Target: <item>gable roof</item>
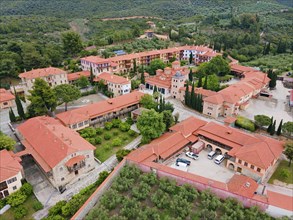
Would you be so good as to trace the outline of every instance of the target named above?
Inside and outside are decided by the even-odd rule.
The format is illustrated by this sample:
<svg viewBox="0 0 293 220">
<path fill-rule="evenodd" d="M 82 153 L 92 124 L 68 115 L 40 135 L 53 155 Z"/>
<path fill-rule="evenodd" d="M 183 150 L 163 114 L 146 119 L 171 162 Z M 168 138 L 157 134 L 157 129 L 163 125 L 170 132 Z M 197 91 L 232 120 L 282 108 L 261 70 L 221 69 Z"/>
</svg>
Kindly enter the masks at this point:
<svg viewBox="0 0 293 220">
<path fill-rule="evenodd" d="M 5 149 L 0 151 L 0 182 L 4 181 L 13 177 L 19 173 L 22 169 L 22 165 L 20 163 L 21 159 L 19 157 L 15 157 L 15 155 L 11 152 Z"/>
<path fill-rule="evenodd" d="M 69 73 L 67 75 L 68 81 L 73 81 L 79 79 L 81 76 L 90 77 L 90 71 L 79 71 L 81 72 Z"/>
<path fill-rule="evenodd" d="M 1 88 L 0 91 L 0 102 L 3 102 L 15 99 L 15 96 L 8 90 Z"/>
<path fill-rule="evenodd" d="M 94 80 L 96 81 L 103 80 L 104 80 L 104 81 L 116 84 L 130 84 L 130 81 L 127 79 L 123 77 L 108 73 L 102 73 L 96 77 L 98 78 Z"/>
<path fill-rule="evenodd" d="M 93 63 L 98 64 L 110 63 L 109 62 L 109 60 L 107 59 L 102 58 L 98 56 L 86 56 L 88 57 L 84 57 L 80 59 L 82 60 Z"/>
<path fill-rule="evenodd" d="M 75 131 L 68 128 L 63 125 L 57 120 L 53 118 L 45 116 L 31 118 L 16 128 L 21 134 L 23 138 L 22 142 L 26 148 L 27 153 L 31 154 L 37 161 L 42 168 L 47 172 L 49 171 L 62 161 L 64 158 L 71 154 L 76 152 L 89 150 L 93 150 L 96 148 L 85 140 Z M 25 152 L 21 153 L 24 154 Z"/>
<path fill-rule="evenodd" d="M 47 67 L 49 68 L 44 68 L 36 69 L 19 74 L 19 77 L 22 78 L 33 79 L 37 78 L 44 77 L 52 75 L 66 74 L 66 71 L 63 70 L 58 68 L 52 67 Z"/>
<path fill-rule="evenodd" d="M 233 193 L 250 198 L 252 198 L 258 187 L 258 184 L 252 179 L 246 176 L 237 174 L 234 174 L 234 175 L 229 181 L 227 184 L 228 190 Z"/>
<path fill-rule="evenodd" d="M 118 111 L 123 108 L 139 103 L 140 99 L 144 94 L 141 92 L 137 91 L 133 91 L 133 92 L 113 98 L 92 104 L 76 109 L 60 113 L 56 115 L 56 118 L 60 120 L 65 126 L 77 123 L 99 116 L 104 115 L 111 112 Z"/>
</svg>

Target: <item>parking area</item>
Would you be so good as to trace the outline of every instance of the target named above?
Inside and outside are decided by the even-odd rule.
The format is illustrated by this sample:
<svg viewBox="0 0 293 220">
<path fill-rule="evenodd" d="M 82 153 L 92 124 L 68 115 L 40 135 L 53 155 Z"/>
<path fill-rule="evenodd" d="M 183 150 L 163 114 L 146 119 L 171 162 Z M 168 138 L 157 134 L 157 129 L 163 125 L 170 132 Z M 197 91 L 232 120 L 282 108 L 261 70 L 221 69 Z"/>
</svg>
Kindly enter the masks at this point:
<svg viewBox="0 0 293 220">
<path fill-rule="evenodd" d="M 198 160 L 194 160 L 186 156 L 184 152 L 180 153 L 166 161 L 165 160 L 165 164 L 173 168 L 177 169 L 191 173 L 211 179 L 222 182 L 226 183 L 231 179 L 235 172 L 232 171 L 225 167 L 226 163 L 226 159 L 219 165 L 215 164 L 214 160 L 216 157 L 212 160 L 207 159 L 208 151 L 204 150 L 199 153 L 199 157 Z M 187 167 L 176 166 L 176 159 L 178 158 L 183 158 L 188 160 L 191 161 L 191 165 Z"/>
<path fill-rule="evenodd" d="M 270 117 L 273 116 L 276 121 L 277 125 L 283 118 L 283 122 L 292 121 L 293 116 L 293 112 L 291 112 L 288 108 L 288 101 L 286 96 L 290 94 L 289 93 L 290 89 L 285 88 L 282 83 L 281 81 L 277 81 L 277 85 L 275 90 L 269 91 L 272 95 L 272 99 L 270 100 L 263 100 L 260 98 L 256 99 L 252 99 L 248 102 L 250 102 L 249 107 L 245 110 L 238 113 L 243 116 L 253 120 L 254 119 L 254 115 L 262 114 L 266 115 Z"/>
</svg>

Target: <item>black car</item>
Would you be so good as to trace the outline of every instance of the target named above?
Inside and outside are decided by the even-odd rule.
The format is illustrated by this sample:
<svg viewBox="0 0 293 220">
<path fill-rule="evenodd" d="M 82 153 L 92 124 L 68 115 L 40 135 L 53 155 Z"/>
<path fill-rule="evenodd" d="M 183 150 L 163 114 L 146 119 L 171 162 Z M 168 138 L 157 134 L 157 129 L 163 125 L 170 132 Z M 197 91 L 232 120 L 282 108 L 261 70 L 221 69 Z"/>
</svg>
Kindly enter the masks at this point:
<svg viewBox="0 0 293 220">
<path fill-rule="evenodd" d="M 192 162 L 183 158 L 177 158 L 176 160 L 176 164 L 179 162 L 187 164 L 189 166 L 191 163 Z"/>
</svg>

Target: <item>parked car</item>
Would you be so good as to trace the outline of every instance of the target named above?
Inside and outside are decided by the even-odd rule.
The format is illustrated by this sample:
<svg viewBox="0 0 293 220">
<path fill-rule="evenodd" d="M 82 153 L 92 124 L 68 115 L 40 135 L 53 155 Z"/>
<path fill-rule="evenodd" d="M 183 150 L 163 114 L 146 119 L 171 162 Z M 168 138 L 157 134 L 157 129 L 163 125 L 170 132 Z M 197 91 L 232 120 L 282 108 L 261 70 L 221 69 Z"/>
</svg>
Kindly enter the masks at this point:
<svg viewBox="0 0 293 220">
<path fill-rule="evenodd" d="M 212 151 L 210 152 L 209 153 L 207 157 L 209 157 L 207 158 L 211 160 L 216 156 L 216 152 Z"/>
<path fill-rule="evenodd" d="M 187 167 L 188 165 L 186 163 L 180 162 L 176 162 L 176 166 L 183 167 Z"/>
<path fill-rule="evenodd" d="M 188 167 L 191 163 L 192 162 L 183 158 L 177 158 L 176 161 L 176 166 L 178 162 L 184 163 L 188 165 Z"/>
<path fill-rule="evenodd" d="M 186 152 L 186 154 L 185 152 L 186 156 L 191 158 L 195 160 L 196 160 L 200 157 L 198 155 L 192 152 Z"/>
<path fill-rule="evenodd" d="M 218 155 L 215 160 L 214 162 L 219 165 L 220 163 L 221 165 L 221 162 L 226 158 L 222 155 Z"/>
</svg>

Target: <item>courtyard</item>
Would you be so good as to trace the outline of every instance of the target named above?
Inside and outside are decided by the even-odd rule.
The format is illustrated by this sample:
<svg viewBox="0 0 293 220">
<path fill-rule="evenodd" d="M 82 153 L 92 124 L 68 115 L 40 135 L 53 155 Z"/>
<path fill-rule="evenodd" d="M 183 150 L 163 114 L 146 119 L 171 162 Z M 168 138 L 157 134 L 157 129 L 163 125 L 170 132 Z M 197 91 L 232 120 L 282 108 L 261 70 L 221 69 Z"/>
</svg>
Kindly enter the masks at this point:
<svg viewBox="0 0 293 220">
<path fill-rule="evenodd" d="M 181 152 L 180 154 L 177 154 L 173 157 L 166 161 L 165 160 L 165 165 L 169 166 L 173 168 L 181 170 L 204 177 L 218 181 L 226 183 L 230 180 L 235 173 L 224 166 L 226 166 L 226 159 L 219 165 L 215 164 L 214 160 L 215 156 L 213 160 L 210 160 L 207 158 L 208 152 L 207 150 L 203 150 L 198 154 L 199 156 L 198 160 L 194 160 L 190 158 L 185 155 L 185 152 Z M 183 158 L 188 160 L 191 161 L 191 165 L 185 168 L 179 167 L 175 165 L 177 157 L 178 158 Z"/>
</svg>

